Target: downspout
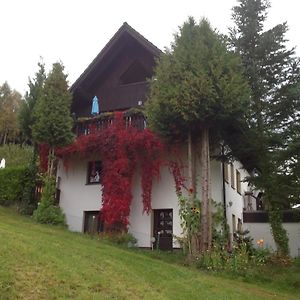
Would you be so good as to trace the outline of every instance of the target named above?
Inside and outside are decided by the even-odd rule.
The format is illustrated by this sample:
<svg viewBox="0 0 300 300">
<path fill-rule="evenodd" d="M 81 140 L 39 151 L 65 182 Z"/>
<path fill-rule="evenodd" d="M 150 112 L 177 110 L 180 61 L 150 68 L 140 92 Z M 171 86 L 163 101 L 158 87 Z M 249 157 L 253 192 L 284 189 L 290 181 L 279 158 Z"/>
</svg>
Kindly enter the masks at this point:
<svg viewBox="0 0 300 300">
<path fill-rule="evenodd" d="M 224 225 L 224 232 L 226 231 L 227 223 L 226 206 L 226 193 L 225 176 L 225 159 L 224 150 L 224 146 L 222 143 L 221 147 L 222 163 L 222 176 L 223 194 L 223 205 L 224 221 L 223 227 Z"/>
</svg>

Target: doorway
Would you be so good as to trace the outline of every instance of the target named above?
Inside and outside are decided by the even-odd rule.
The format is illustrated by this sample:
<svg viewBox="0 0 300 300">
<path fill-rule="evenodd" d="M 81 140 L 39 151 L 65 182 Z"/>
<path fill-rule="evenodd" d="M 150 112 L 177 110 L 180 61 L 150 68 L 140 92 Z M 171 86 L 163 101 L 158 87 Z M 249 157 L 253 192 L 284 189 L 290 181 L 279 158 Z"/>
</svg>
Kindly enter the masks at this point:
<svg viewBox="0 0 300 300">
<path fill-rule="evenodd" d="M 154 248 L 154 249 L 167 250 L 172 250 L 173 248 L 173 210 L 171 209 L 158 209 L 154 210 L 154 217 L 153 236 L 155 237 Z"/>
</svg>

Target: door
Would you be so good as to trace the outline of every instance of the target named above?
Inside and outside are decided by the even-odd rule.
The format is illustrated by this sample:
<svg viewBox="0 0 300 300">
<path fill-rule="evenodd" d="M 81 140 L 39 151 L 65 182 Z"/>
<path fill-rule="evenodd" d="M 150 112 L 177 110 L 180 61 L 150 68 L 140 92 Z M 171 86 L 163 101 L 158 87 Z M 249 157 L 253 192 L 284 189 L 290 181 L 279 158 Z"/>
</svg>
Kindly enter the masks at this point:
<svg viewBox="0 0 300 300">
<path fill-rule="evenodd" d="M 154 210 L 154 217 L 153 236 L 155 237 L 154 248 L 154 249 L 167 250 L 172 250 L 173 248 L 173 210 L 171 209 L 156 209 L 158 210 Z"/>
</svg>

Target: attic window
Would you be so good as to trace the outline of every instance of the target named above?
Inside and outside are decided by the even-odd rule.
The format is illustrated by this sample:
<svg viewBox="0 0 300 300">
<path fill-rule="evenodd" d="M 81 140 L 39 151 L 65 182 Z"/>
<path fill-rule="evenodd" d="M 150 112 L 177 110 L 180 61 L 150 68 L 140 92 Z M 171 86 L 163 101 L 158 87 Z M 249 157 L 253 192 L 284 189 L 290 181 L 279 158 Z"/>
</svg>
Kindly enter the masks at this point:
<svg viewBox="0 0 300 300">
<path fill-rule="evenodd" d="M 146 78 L 148 78 L 152 75 L 137 61 L 132 64 L 129 67 L 121 76 L 120 78 L 120 82 L 122 85 L 135 83 L 142 82 L 146 81 Z"/>
</svg>

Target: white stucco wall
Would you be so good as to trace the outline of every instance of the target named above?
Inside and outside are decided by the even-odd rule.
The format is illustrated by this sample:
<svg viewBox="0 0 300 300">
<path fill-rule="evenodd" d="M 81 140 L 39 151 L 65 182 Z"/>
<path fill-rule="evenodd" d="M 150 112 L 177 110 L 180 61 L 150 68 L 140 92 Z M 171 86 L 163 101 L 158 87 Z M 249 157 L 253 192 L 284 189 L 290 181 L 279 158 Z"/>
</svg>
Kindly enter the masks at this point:
<svg viewBox="0 0 300 300">
<path fill-rule="evenodd" d="M 61 178 L 60 185 L 61 192 L 60 197 L 60 205 L 66 216 L 68 226 L 71 231 L 83 231 L 83 221 L 84 211 L 95 210 L 99 210 L 101 203 L 101 184 L 86 185 L 87 167 L 89 160 L 79 159 L 74 158 L 70 161 L 68 169 L 65 169 L 61 162 L 59 163 L 57 175 Z"/>
<path fill-rule="evenodd" d="M 86 181 L 88 161 L 99 160 L 95 156 L 88 159 L 75 158 L 71 160 L 67 171 L 63 166 L 61 162 L 58 167 L 58 174 L 61 178 L 60 185 L 61 192 L 60 201 L 60 205 L 65 213 L 70 230 L 82 232 L 84 220 L 84 211 L 99 210 L 101 206 L 101 184 L 86 185 Z M 143 213 L 142 192 L 139 171 L 134 175 L 132 192 L 133 196 L 131 208 L 129 232 L 137 238 L 139 247 L 151 247 L 151 238 L 153 234 L 153 213 L 147 214 Z M 180 224 L 178 201 L 175 191 L 175 185 L 173 177 L 167 166 L 163 166 L 161 172 L 159 180 L 154 180 L 152 194 L 152 209 L 173 209 L 173 235 L 181 237 L 182 231 Z M 243 203 L 243 199 L 242 195 L 247 188 L 247 183 L 242 183 L 241 195 L 237 193 L 236 188 L 232 189 L 229 181 L 226 185 L 227 217 L 229 225 L 232 233 L 232 214 L 236 214 L 236 223 L 238 218 L 242 219 Z M 220 161 L 211 161 L 211 168 L 212 199 L 217 202 L 223 202 L 222 167 Z M 187 148 L 181 149 L 181 156 L 184 167 L 184 175 L 187 176 Z M 234 167 L 240 171 L 242 180 L 247 174 L 241 167 L 241 163 L 235 162 Z M 199 198 L 201 197 L 200 183 L 200 166 L 198 165 L 198 174 L 197 179 L 198 189 L 197 193 Z M 173 246 L 179 247 L 174 237 Z"/>
<path fill-rule="evenodd" d="M 243 181 L 249 174 L 243 167 L 241 163 L 237 161 L 233 161 L 234 173 L 234 188 L 232 187 L 231 182 L 231 169 L 229 164 L 228 169 L 228 177 L 229 179 L 227 183 L 225 180 L 226 202 L 226 212 L 227 222 L 229 226 L 230 233 L 233 233 L 233 228 L 232 215 L 235 215 L 236 223 L 236 229 L 237 227 L 237 223 L 239 218 L 243 223 L 243 208 L 244 204 L 243 197 L 245 191 L 249 190 L 248 183 Z M 237 193 L 236 170 L 240 171 L 241 183 L 241 193 Z"/>
<path fill-rule="evenodd" d="M 271 232 L 271 228 L 269 223 L 243 223 L 243 229 L 247 229 L 250 231 L 250 235 L 253 239 L 253 245 L 257 246 L 256 242 L 262 238 L 264 242 L 264 247 L 274 250 L 277 250 Z M 295 257 L 300 256 L 300 223 L 283 223 L 283 226 L 287 231 L 289 239 L 289 244 L 290 252 L 291 256 Z"/>
<path fill-rule="evenodd" d="M 182 232 L 180 224 L 178 201 L 175 191 L 175 186 L 173 178 L 166 166 L 161 169 L 160 177 L 157 181 L 156 178 L 153 183 L 152 194 L 152 209 L 173 209 L 173 235 L 180 236 Z M 153 212 L 148 215 L 146 213 L 142 214 L 143 209 L 142 196 L 141 197 L 142 191 L 140 182 L 140 178 L 137 173 L 134 178 L 133 201 L 132 200 L 129 231 L 138 239 L 138 245 L 141 247 L 151 247 L 151 238 L 153 235 Z M 175 239 L 173 239 L 173 247 L 179 247 Z"/>
</svg>

